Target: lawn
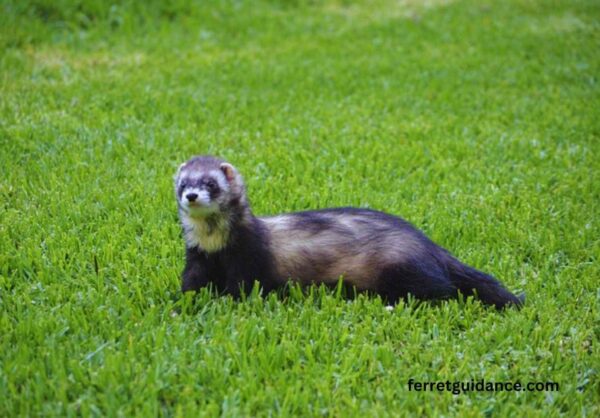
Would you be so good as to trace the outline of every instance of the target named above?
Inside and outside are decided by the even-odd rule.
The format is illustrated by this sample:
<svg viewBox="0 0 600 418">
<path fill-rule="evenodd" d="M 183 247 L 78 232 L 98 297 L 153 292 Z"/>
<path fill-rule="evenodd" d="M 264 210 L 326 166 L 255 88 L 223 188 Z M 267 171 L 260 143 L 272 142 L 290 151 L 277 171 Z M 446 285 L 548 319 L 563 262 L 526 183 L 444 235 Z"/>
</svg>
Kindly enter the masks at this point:
<svg viewBox="0 0 600 418">
<path fill-rule="evenodd" d="M 0 10 L 0 416 L 431 416 L 600 416 L 600 4 L 596 1 L 489 0 L 241 1 L 105 2 L 98 0 L 4 0 Z M 470 299 L 433 304 L 408 301 L 389 311 L 378 297 L 361 295 L 350 301 L 323 287 L 261 297 L 257 289 L 241 303 L 203 291 L 194 298 L 181 296 L 178 280 L 185 260 L 171 178 L 180 163 L 193 155 L 209 153 L 227 158 L 244 175 L 254 212 L 259 215 L 336 206 L 369 207 L 403 216 L 465 262 L 497 276 L 509 289 L 528 295 L 524 309 L 496 312 Z M 417 382 L 557 382 L 558 391 L 417 391 L 407 385 L 410 378 Z"/>
</svg>

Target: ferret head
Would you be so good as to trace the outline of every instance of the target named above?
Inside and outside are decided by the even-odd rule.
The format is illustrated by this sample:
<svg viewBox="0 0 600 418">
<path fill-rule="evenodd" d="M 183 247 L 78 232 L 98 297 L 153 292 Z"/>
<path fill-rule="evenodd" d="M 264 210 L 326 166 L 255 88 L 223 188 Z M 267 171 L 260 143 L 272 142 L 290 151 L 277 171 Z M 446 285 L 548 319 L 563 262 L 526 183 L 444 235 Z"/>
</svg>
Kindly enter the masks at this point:
<svg viewBox="0 0 600 418">
<path fill-rule="evenodd" d="M 245 190 L 242 178 L 232 165 L 218 158 L 210 156 L 195 156 L 180 166 L 175 177 L 175 191 L 180 210 L 186 215 L 193 218 L 203 218 L 218 213 L 225 213 L 236 207 L 247 207 L 245 196 Z"/>
</svg>

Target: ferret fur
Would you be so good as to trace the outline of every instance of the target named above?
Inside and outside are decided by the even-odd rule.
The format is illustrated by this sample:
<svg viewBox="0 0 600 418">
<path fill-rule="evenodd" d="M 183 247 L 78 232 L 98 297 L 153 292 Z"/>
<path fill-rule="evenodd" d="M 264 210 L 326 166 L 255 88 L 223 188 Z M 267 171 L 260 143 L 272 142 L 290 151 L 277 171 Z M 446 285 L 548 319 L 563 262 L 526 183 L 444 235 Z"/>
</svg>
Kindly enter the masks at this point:
<svg viewBox="0 0 600 418">
<path fill-rule="evenodd" d="M 476 293 L 482 302 L 500 309 L 510 304 L 520 306 L 523 301 L 508 291 L 493 277 L 462 263 L 406 221 L 396 216 L 373 210 L 347 207 L 291 213 L 274 216 L 256 217 L 251 213 L 242 177 L 231 164 L 213 156 L 197 156 L 181 165 L 175 177 L 175 186 L 180 218 L 186 245 L 186 263 L 182 276 L 182 291 L 195 291 L 211 283 L 222 292 L 237 296 L 258 281 L 266 292 L 272 290 L 291 280 L 306 284 L 318 283 L 335 284 L 339 279 L 361 291 L 369 291 L 379 294 L 390 304 L 410 295 L 418 299 L 442 299 L 458 297 L 459 292 L 466 296 Z"/>
</svg>

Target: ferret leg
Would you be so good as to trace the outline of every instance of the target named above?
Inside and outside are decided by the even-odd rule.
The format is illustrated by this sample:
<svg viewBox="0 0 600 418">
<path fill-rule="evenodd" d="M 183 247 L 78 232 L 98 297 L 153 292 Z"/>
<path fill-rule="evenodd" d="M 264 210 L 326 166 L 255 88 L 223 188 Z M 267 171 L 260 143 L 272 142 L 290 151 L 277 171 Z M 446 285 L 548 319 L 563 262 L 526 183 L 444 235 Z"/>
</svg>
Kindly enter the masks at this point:
<svg viewBox="0 0 600 418">
<path fill-rule="evenodd" d="M 418 299 L 445 299 L 457 296 L 457 290 L 442 269 L 429 265 L 409 265 L 401 263 L 389 267 L 383 270 L 379 279 L 378 293 L 390 303 L 395 303 L 405 298 L 410 294 Z"/>
<path fill-rule="evenodd" d="M 182 292 L 193 291 L 197 291 L 208 284 L 209 280 L 208 276 L 207 261 L 206 254 L 199 252 L 197 248 L 188 248 L 186 251 L 186 263 L 182 275 L 182 287 L 181 285 Z"/>
</svg>

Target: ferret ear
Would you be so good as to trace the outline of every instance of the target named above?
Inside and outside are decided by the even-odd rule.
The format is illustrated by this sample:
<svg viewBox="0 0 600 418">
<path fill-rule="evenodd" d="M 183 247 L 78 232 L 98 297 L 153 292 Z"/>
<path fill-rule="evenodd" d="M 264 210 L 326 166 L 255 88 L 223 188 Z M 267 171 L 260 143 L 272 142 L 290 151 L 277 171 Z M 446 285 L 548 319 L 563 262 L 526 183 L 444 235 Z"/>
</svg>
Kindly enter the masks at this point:
<svg viewBox="0 0 600 418">
<path fill-rule="evenodd" d="M 235 178 L 237 174 L 236 170 L 231 164 L 227 163 L 222 163 L 220 166 L 221 171 L 223 172 L 228 182 L 232 182 Z"/>
</svg>

